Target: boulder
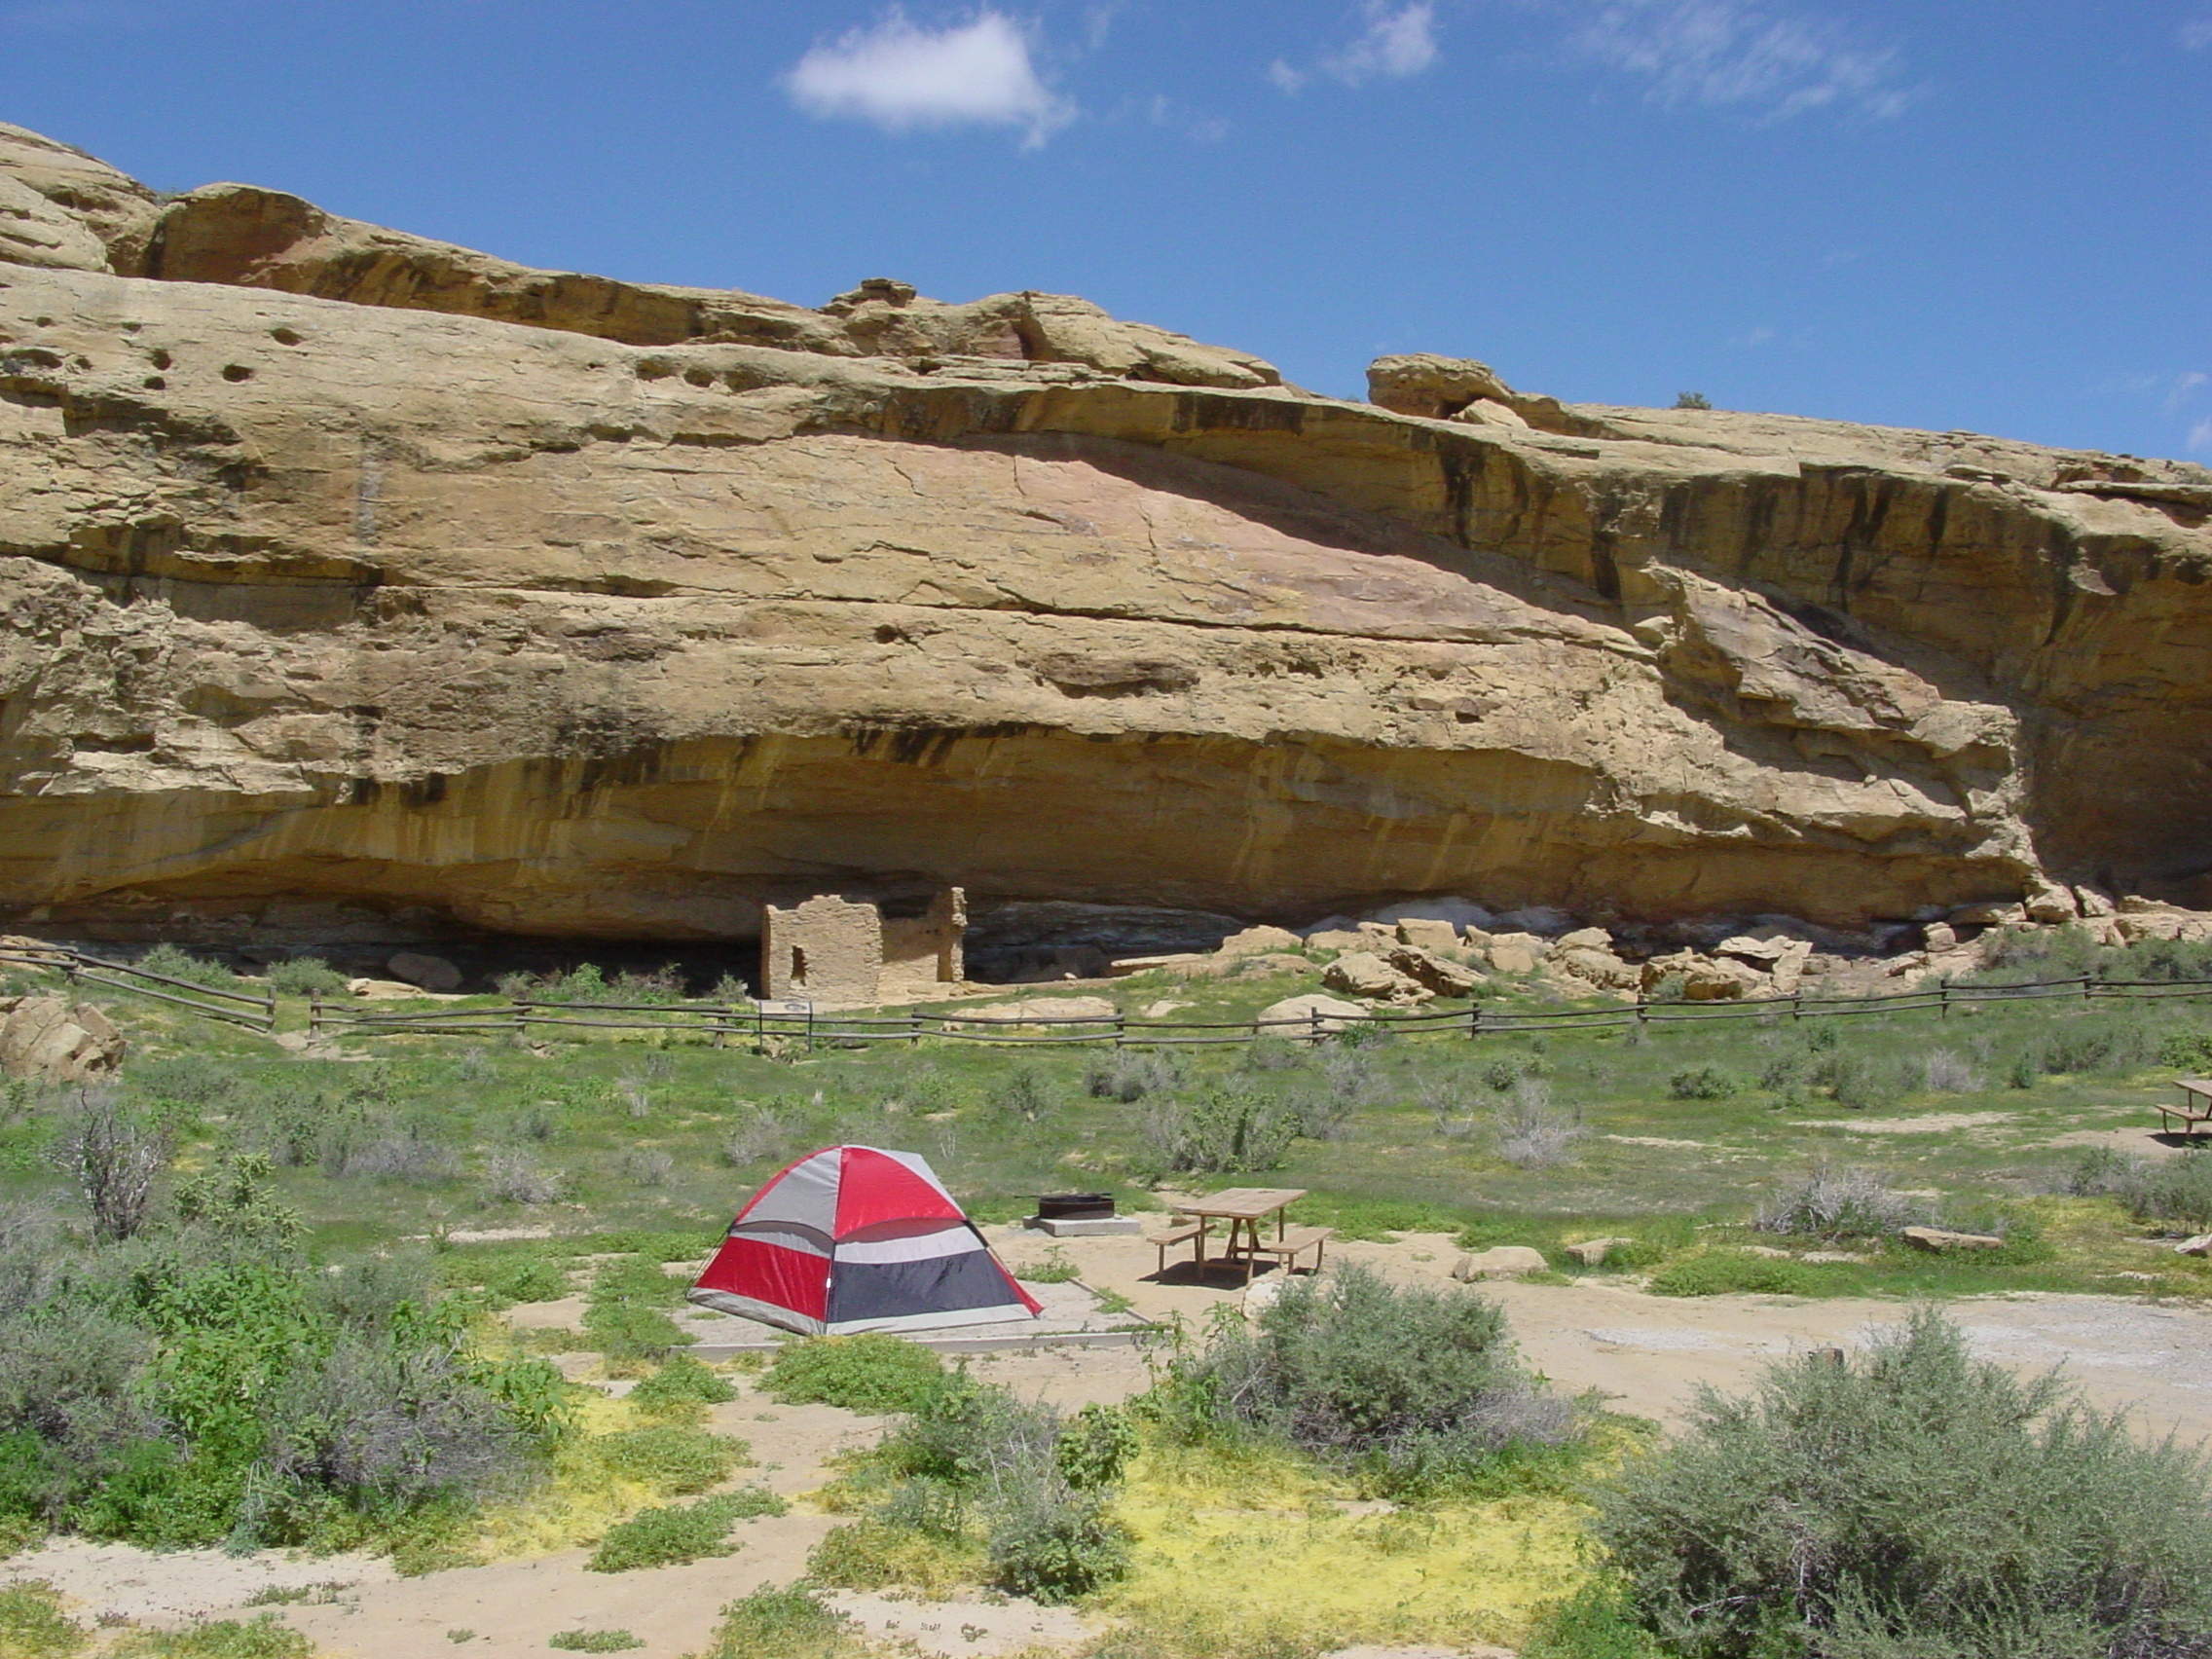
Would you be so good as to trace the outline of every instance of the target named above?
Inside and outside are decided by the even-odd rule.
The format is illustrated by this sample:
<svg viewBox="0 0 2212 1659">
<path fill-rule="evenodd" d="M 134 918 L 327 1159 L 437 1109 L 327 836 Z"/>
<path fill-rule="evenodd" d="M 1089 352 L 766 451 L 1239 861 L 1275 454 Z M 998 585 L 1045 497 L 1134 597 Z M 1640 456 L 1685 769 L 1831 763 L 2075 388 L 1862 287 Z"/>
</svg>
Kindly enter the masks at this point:
<svg viewBox="0 0 2212 1659">
<path fill-rule="evenodd" d="M 2194 1236 L 2174 1246 L 2175 1253 L 2194 1257 L 2212 1256 L 2212 1233 Z"/>
<path fill-rule="evenodd" d="M 1814 953 L 1813 943 L 1808 940 L 1791 940 L 1775 961 L 1771 971 L 1771 988 L 1775 994 L 1784 996 L 1794 995 L 1801 987 Z"/>
<path fill-rule="evenodd" d="M 1634 1240 L 1621 1236 L 1606 1236 L 1581 1241 L 1566 1246 L 1566 1253 L 1583 1266 L 1595 1268 L 1603 1265 L 1612 1250 L 1629 1245 Z"/>
<path fill-rule="evenodd" d="M 1393 924 L 1411 920 L 1431 920 L 1448 922 L 1457 929 L 1469 926 L 1488 927 L 1493 919 L 1492 913 L 1482 905 L 1460 898 L 1445 898 L 1402 903 L 1379 907 L 1366 913 L 1365 920 Z"/>
<path fill-rule="evenodd" d="M 1580 949 L 1599 951 L 1611 955 L 1614 947 L 1612 937 L 1604 928 L 1589 927 L 1565 934 L 1554 942 L 1558 950 Z"/>
<path fill-rule="evenodd" d="M 1221 954 L 1240 955 L 1296 950 L 1306 942 L 1299 935 L 1282 928 L 1271 926 L 1256 926 L 1228 937 L 1218 948 Z"/>
<path fill-rule="evenodd" d="M 1205 953 L 1185 952 L 1116 959 L 1106 965 L 1106 974 L 1110 977 L 1126 977 L 1151 971 L 1175 970 L 1207 963 L 1209 959 Z"/>
<path fill-rule="evenodd" d="M 1232 959 L 1237 972 L 1247 975 L 1287 974 L 1315 975 L 1321 972 L 1320 967 L 1305 956 L 1272 952 L 1238 957 Z"/>
<path fill-rule="evenodd" d="M 1430 994 L 1419 981 L 1398 971 L 1381 956 L 1370 952 L 1350 952 L 1330 963 L 1323 975 L 1324 986 L 1355 996 L 1402 1002 L 1421 1000 Z"/>
<path fill-rule="evenodd" d="M 1956 926 L 1977 927 L 1998 926 L 2027 920 L 2025 904 L 2015 902 L 1981 902 L 1952 907 L 1948 919 Z"/>
<path fill-rule="evenodd" d="M 2212 939 L 2212 916 L 2174 908 L 2127 912 L 2124 907 L 2115 922 L 2115 930 L 2127 943 L 2148 939 L 2191 942 Z"/>
<path fill-rule="evenodd" d="M 387 973 L 394 978 L 435 993 L 452 993 L 459 990 L 463 977 L 458 967 L 443 957 L 402 950 L 391 955 L 386 963 Z"/>
<path fill-rule="evenodd" d="M 1966 1234 L 1927 1226 L 1916 1226 L 1903 1229 L 1900 1235 L 1907 1243 L 1918 1249 L 1937 1253 L 1950 1250 L 1986 1250 L 2002 1248 L 2005 1242 L 2001 1236 Z"/>
<path fill-rule="evenodd" d="M 1552 959 L 1554 966 L 1592 985 L 1608 990 L 1635 990 L 1641 982 L 1641 969 L 1624 961 L 1609 950 L 1567 945 L 1563 946 Z"/>
<path fill-rule="evenodd" d="M 1477 360 L 1427 353 L 1391 354 L 1373 359 L 1367 371 L 1370 402 L 1397 413 L 1441 420 L 1454 417 L 1479 400 L 1506 406 L 1513 393 L 1490 366 Z"/>
<path fill-rule="evenodd" d="M 1531 1247 L 1504 1245 L 1461 1256 L 1453 1269 L 1452 1277 L 1461 1282 L 1473 1282 L 1490 1278 L 1515 1278 L 1549 1271 L 1549 1264 L 1541 1252 Z"/>
<path fill-rule="evenodd" d="M 1512 975 L 1527 975 L 1535 973 L 1543 960 L 1539 955 L 1522 946 L 1500 942 L 1492 945 L 1487 953 L 1490 966 L 1498 973 Z"/>
<path fill-rule="evenodd" d="M 1338 951 L 1368 949 L 1373 941 L 1369 936 L 1347 928 L 1319 931 L 1306 937 L 1305 943 L 1309 948 Z"/>
<path fill-rule="evenodd" d="M 0 1017 L 0 1066 L 9 1076 L 56 1083 L 82 1082 L 113 1072 L 128 1052 L 127 1042 L 102 1011 L 89 1004 L 73 1004 L 60 995 L 51 993 L 0 1000 L 6 1004 L 5 1017 Z"/>
<path fill-rule="evenodd" d="M 1494 933 L 1491 939 L 1492 948 L 1503 948 L 1522 951 L 1539 961 L 1549 955 L 1553 948 L 1552 941 L 1541 936 L 1525 931 Z"/>
<path fill-rule="evenodd" d="M 1769 930 L 1765 933 L 1731 936 L 1714 947 L 1714 954 L 1766 967 L 1779 960 L 1793 941 L 1787 936 Z"/>
<path fill-rule="evenodd" d="M 406 982 L 362 977 L 348 979 L 345 987 L 350 995 L 368 1000 L 394 1000 L 420 998 L 424 993 L 420 987 Z"/>
<path fill-rule="evenodd" d="M 2085 918 L 2112 917 L 2116 911 L 2115 903 L 2111 898 L 2095 888 L 2084 886 L 2077 886 L 2073 890 L 2078 905 L 2080 915 Z"/>
<path fill-rule="evenodd" d="M 1932 953 L 1945 951 L 1955 948 L 1959 941 L 1956 930 L 1946 922 L 1931 922 L 1922 930 L 1925 948 Z"/>
<path fill-rule="evenodd" d="M 1412 945 L 1402 945 L 1389 953 L 1385 959 L 1389 966 L 1421 985 L 1434 994 L 1456 997 L 1469 995 L 1480 981 L 1475 972 L 1458 964 L 1444 960 Z"/>
<path fill-rule="evenodd" d="M 2075 921 L 2082 912 L 2072 892 L 2065 887 L 2049 886 L 2032 893 L 2026 901 L 2026 914 L 2031 921 L 2046 925 L 2059 925 Z"/>
<path fill-rule="evenodd" d="M 1370 1011 L 1361 1005 L 1317 993 L 1309 993 L 1279 1001 L 1262 1010 L 1256 1017 L 1263 1022 L 1299 1020 L 1308 1022 L 1309 1028 L 1324 1035 L 1344 1031 L 1347 1022 L 1359 1022 L 1370 1018 Z M 1275 1034 L 1295 1038 L 1302 1034 L 1295 1028 L 1287 1027 Z"/>
<path fill-rule="evenodd" d="M 1427 918 L 1401 918 L 1395 925 L 1397 939 L 1407 945 L 1429 951 L 1457 949 L 1461 942 L 1459 931 L 1451 921 Z"/>
</svg>

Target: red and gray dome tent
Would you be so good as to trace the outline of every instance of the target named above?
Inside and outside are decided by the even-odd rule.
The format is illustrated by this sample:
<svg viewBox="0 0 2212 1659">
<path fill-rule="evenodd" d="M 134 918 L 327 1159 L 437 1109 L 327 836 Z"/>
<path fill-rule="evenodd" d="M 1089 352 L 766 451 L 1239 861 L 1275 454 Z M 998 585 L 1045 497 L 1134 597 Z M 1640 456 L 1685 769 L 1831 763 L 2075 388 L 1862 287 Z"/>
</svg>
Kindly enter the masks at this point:
<svg viewBox="0 0 2212 1659">
<path fill-rule="evenodd" d="M 906 1331 L 1034 1318 L 1041 1307 L 1012 1278 L 924 1160 L 915 1154 L 839 1145 L 801 1158 L 772 1178 L 737 1215 L 720 1249 L 687 1295 L 694 1304 L 807 1335 Z"/>
</svg>

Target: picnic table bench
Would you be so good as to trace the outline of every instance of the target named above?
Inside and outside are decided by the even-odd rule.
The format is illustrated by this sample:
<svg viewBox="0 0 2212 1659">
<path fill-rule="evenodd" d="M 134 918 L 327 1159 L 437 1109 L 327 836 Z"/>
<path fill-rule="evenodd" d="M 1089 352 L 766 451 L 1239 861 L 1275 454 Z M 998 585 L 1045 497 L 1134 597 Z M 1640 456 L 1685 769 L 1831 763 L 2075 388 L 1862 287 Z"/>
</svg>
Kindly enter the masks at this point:
<svg viewBox="0 0 2212 1659">
<path fill-rule="evenodd" d="M 2161 1103 L 2157 1108 L 2161 1117 L 2161 1133 L 2167 1132 L 2175 1119 L 2181 1123 L 2183 1134 L 2194 1140 L 2197 1125 L 2212 1122 L 2212 1079 L 2177 1079 L 2176 1087 L 2182 1091 L 2183 1099 L 2179 1106 L 2171 1106 Z"/>
<path fill-rule="evenodd" d="M 1202 1269 L 1207 1260 L 1206 1245 L 1212 1220 L 1225 1220 L 1230 1224 L 1218 1258 L 1232 1265 L 1243 1264 L 1247 1283 L 1262 1257 L 1273 1258 L 1290 1270 L 1305 1251 L 1312 1250 L 1317 1271 L 1331 1229 L 1320 1228 L 1288 1229 L 1284 1213 L 1290 1204 L 1307 1196 L 1305 1190 L 1268 1189 L 1231 1189 L 1177 1204 L 1168 1231 L 1149 1235 L 1160 1252 L 1161 1272 L 1165 1272 L 1167 1251 L 1184 1242 L 1194 1243 L 1194 1264 Z M 1272 1215 L 1276 1222 L 1273 1240 L 1265 1238 L 1261 1225 Z"/>
</svg>

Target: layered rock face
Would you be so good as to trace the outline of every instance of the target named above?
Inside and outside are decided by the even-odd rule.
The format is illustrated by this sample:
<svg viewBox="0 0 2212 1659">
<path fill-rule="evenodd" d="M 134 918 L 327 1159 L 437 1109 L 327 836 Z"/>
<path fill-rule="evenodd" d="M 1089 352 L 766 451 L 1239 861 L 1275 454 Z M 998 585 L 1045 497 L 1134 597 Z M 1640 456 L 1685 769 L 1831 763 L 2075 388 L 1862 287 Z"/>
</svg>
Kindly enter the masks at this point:
<svg viewBox="0 0 2212 1659">
<path fill-rule="evenodd" d="M 766 898 L 921 883 L 967 888 L 977 903 L 1144 905 L 1289 921 L 1421 893 L 1642 920 L 1782 910 L 1842 927 L 2076 880 L 2189 901 L 2205 898 L 2212 473 L 2177 464 L 1773 417 L 1575 407 L 1514 392 L 1477 363 L 1385 358 L 1366 405 L 1304 394 L 1257 360 L 1035 293 L 943 307 L 878 280 L 823 308 L 540 272 L 333 217 L 277 193 L 216 185 L 166 203 L 90 158 L 0 129 L 0 913 L 55 934 L 428 938 L 457 931 L 701 940 L 756 938 Z"/>
</svg>

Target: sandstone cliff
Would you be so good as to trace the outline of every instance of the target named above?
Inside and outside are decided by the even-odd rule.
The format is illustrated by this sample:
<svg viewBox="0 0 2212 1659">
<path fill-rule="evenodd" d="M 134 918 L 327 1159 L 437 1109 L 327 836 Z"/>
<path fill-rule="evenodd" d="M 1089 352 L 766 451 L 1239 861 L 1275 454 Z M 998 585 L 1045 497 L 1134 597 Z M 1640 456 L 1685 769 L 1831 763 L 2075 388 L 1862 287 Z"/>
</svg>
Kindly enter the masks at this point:
<svg viewBox="0 0 2212 1659">
<path fill-rule="evenodd" d="M 979 900 L 1151 905 L 1295 920 L 1388 897 L 1440 893 L 1639 919 L 1783 910 L 1841 926 L 2072 880 L 2198 902 L 2206 893 L 2212 474 L 2182 464 L 1777 417 L 1577 407 L 1515 392 L 1479 364 L 1385 358 L 1370 404 L 1311 397 L 1258 361 L 1043 294 L 941 306 L 878 280 L 815 311 L 750 296 L 542 272 L 326 215 L 295 197 L 221 184 L 165 203 L 87 156 L 0 128 L 0 912 L 54 933 L 431 937 L 449 928 L 629 938 L 751 938 L 765 895 L 841 884 L 957 883 Z"/>
</svg>

